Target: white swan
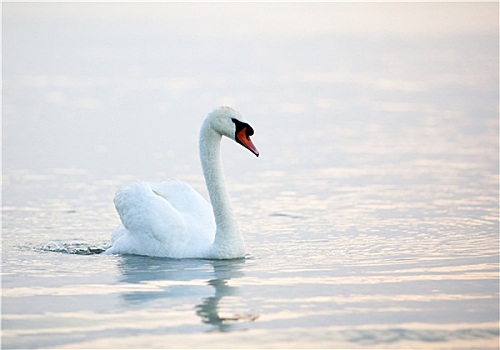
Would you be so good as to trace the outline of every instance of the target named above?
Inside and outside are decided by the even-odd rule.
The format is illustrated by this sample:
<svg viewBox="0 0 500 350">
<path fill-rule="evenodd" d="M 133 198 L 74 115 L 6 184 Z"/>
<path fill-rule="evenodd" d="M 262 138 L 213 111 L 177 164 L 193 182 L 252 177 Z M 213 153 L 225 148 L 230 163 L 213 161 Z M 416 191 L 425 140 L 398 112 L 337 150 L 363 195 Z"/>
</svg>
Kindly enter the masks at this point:
<svg viewBox="0 0 500 350">
<path fill-rule="evenodd" d="M 199 138 L 199 149 L 202 167 L 212 206 L 190 186 L 182 182 L 166 181 L 159 183 L 136 182 L 119 190 L 114 197 L 114 203 L 122 223 L 112 232 L 112 246 L 105 252 L 111 254 L 128 254 L 180 258 L 196 258 L 227 259 L 245 257 L 245 244 L 230 203 L 220 158 L 220 143 L 223 135 L 230 138 L 259 156 L 259 152 L 249 137 L 253 134 L 253 129 L 240 113 L 229 107 L 220 107 L 209 114 L 202 125 Z"/>
</svg>

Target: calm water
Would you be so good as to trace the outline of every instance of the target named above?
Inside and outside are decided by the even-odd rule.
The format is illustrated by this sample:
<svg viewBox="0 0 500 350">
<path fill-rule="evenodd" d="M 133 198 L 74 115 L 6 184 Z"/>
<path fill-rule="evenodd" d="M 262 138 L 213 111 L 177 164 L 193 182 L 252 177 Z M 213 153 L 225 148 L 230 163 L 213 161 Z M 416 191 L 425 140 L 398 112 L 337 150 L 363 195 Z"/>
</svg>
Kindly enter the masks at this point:
<svg viewBox="0 0 500 350">
<path fill-rule="evenodd" d="M 276 4 L 272 5 L 68 4 L 3 4 L 3 87 L 2 348 L 421 348 L 499 348 L 498 83 L 498 4 Z M 232 261 L 182 260 L 97 254 L 109 245 L 111 232 L 119 220 L 111 202 L 116 189 L 132 181 L 174 178 L 187 181 L 206 196 L 197 153 L 198 128 L 205 114 L 219 104 L 229 104 L 243 112 L 256 131 L 254 141 L 261 152 L 259 159 L 230 141 L 223 142 L 223 157 L 231 198 L 247 243 L 247 258 Z"/>
</svg>

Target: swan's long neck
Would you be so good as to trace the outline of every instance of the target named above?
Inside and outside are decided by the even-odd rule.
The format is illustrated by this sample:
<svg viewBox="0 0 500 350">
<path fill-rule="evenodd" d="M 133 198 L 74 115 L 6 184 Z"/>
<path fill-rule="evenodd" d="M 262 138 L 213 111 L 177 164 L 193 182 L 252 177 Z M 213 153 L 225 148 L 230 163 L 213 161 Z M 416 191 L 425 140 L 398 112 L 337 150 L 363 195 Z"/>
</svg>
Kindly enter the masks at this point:
<svg viewBox="0 0 500 350">
<path fill-rule="evenodd" d="M 233 212 L 226 186 L 220 155 L 220 146 L 222 135 L 210 127 L 210 124 L 207 119 L 203 124 L 200 132 L 199 149 L 201 162 L 206 183 L 213 209 L 217 229 L 214 243 L 212 249 L 214 257 L 223 258 L 229 258 L 240 257 L 244 255 L 244 241 L 239 229 L 236 218 Z"/>
</svg>

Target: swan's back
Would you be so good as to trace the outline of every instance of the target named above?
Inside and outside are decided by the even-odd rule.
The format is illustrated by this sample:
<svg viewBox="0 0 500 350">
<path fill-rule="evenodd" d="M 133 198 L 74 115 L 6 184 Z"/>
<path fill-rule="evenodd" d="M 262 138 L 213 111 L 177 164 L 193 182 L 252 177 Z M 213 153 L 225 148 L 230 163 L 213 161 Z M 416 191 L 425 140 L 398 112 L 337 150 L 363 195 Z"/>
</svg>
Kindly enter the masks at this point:
<svg viewBox="0 0 500 350">
<path fill-rule="evenodd" d="M 136 182 L 118 191 L 114 199 L 115 206 L 120 216 L 122 223 L 113 233 L 113 245 L 107 252 L 112 253 L 175 257 L 180 258 L 198 256 L 204 252 L 209 250 L 214 240 L 215 232 L 215 223 L 210 205 L 202 196 L 186 183 L 174 181 L 165 181 L 160 183 Z"/>
</svg>

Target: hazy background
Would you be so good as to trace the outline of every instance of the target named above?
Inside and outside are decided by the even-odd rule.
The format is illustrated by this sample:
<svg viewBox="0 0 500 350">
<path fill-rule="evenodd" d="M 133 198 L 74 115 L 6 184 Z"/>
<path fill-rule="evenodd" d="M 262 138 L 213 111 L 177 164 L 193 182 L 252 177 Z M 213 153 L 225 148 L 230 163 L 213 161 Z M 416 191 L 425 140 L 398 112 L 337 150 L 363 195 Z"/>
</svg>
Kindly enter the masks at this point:
<svg viewBox="0 0 500 350">
<path fill-rule="evenodd" d="M 203 117 L 216 106 L 226 103 L 241 111 L 256 128 L 255 142 L 262 153 L 258 163 L 240 151 L 225 151 L 226 171 L 231 174 L 231 157 L 248 157 L 249 166 L 257 171 L 325 166 L 358 165 L 372 161 L 382 164 L 390 160 L 390 150 L 396 148 L 412 157 L 419 154 L 442 155 L 443 148 L 456 150 L 445 157 L 495 157 L 498 132 L 498 3 L 225 3 L 13 3 L 3 2 L 3 170 L 84 169 L 106 176 L 126 173 L 134 177 L 158 178 L 164 176 L 176 177 L 181 168 L 198 164 L 197 141 L 199 125 Z M 472 142 L 475 150 L 477 142 L 485 143 L 480 154 L 468 154 Z M 374 152 L 387 155 L 382 159 L 363 156 Z M 485 131 L 487 136 L 479 140 L 473 136 Z M 319 142 L 325 150 L 319 153 L 314 149 Z"/>
</svg>

